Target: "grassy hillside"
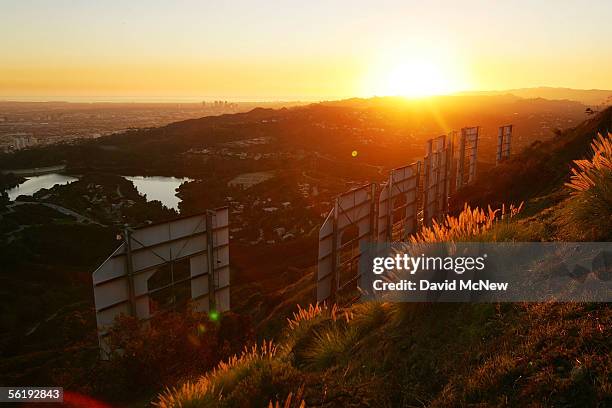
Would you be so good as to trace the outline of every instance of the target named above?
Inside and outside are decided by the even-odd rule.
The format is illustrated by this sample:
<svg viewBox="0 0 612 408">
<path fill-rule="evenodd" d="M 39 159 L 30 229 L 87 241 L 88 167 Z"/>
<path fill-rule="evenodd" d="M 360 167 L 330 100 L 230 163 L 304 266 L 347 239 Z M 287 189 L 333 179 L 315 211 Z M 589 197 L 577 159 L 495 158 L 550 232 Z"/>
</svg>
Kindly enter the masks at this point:
<svg viewBox="0 0 612 408">
<path fill-rule="evenodd" d="M 163 407 L 188 406 L 216 407 L 265 406 L 269 401 L 282 400 L 305 385 L 304 398 L 308 406 L 457 406 L 469 404 L 528 406 L 530 402 L 539 401 L 546 405 L 573 406 L 594 406 L 612 402 L 610 341 L 612 318 L 612 310 L 606 305 L 568 304 L 561 305 L 529 304 L 512 305 L 394 304 L 365 303 L 341 312 L 335 309 L 313 308 L 291 322 L 279 344 L 252 349 L 195 382 L 186 384 L 161 396 L 157 404 Z"/>
<path fill-rule="evenodd" d="M 161 394 L 155 403 L 161 407 L 260 407 L 269 404 L 283 406 L 418 406 L 441 407 L 472 406 L 521 406 L 603 407 L 612 405 L 612 309 L 609 304 L 564 303 L 528 304 L 397 304 L 368 302 L 346 308 L 311 306 L 297 311 L 274 341 L 250 348 L 202 376 Z M 531 241 L 563 239 L 568 241 L 589 239 L 608 240 L 612 239 L 612 135 L 593 143 L 594 157 L 576 164 L 573 173 L 569 171 L 571 160 L 586 152 L 593 141 L 592 131 L 599 130 L 602 123 L 610 120 L 611 111 L 605 111 L 599 118 L 571 131 L 562 138 L 535 148 L 548 156 L 547 160 L 538 159 L 534 165 L 525 167 L 524 177 L 531 177 L 539 163 L 546 185 L 554 186 L 558 196 L 553 204 L 539 208 L 537 201 L 521 213 L 513 211 L 513 217 L 502 222 L 494 215 L 467 209 L 457 218 L 450 217 L 436 229 L 424 230 L 415 240 Z M 517 191 L 517 198 L 530 198 L 539 190 L 537 186 Z M 503 190 L 480 195 L 479 199 L 508 194 Z M 561 186 L 562 180 L 570 180 L 569 186 Z"/>
</svg>

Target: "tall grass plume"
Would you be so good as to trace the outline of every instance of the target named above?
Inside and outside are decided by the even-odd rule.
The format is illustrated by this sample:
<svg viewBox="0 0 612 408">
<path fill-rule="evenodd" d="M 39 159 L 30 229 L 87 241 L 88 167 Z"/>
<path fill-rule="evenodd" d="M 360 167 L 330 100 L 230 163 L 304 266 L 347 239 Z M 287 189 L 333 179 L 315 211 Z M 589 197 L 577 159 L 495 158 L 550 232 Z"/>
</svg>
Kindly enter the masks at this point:
<svg viewBox="0 0 612 408">
<path fill-rule="evenodd" d="M 510 206 L 503 205 L 502 208 L 493 210 L 490 206 L 485 210 L 477 207 L 473 209 L 466 203 L 462 212 L 457 216 L 446 215 L 443 219 L 439 221 L 433 220 L 433 225 L 430 227 L 425 226 L 410 238 L 410 243 L 427 243 L 456 241 L 473 239 L 488 231 L 500 220 L 508 220 L 519 214 L 523 207 L 523 202 L 519 206 L 509 205 Z"/>
<path fill-rule="evenodd" d="M 591 142 L 592 155 L 590 159 L 575 160 L 570 179 L 566 186 L 572 190 L 572 196 L 560 220 L 565 234 L 569 238 L 579 240 L 609 240 L 612 236 L 612 134 L 608 133 L 605 137 L 600 134 Z"/>
</svg>

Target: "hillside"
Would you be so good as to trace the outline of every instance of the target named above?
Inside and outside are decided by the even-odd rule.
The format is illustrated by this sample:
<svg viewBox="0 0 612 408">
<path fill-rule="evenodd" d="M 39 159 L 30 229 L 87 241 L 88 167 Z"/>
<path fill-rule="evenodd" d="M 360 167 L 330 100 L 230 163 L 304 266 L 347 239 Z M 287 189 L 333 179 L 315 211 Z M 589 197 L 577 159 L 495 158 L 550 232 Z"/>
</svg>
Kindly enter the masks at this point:
<svg viewBox="0 0 612 408">
<path fill-rule="evenodd" d="M 527 406 L 535 400 L 543 406 L 583 407 L 588 406 L 608 406 L 612 400 L 610 377 L 610 329 L 612 313 L 608 305 L 567 304 L 563 305 L 529 304 L 516 305 L 388 304 L 366 303 L 344 311 L 310 309 L 290 323 L 280 341 L 264 350 L 247 351 L 239 358 L 192 383 L 181 386 L 175 391 L 165 393 L 157 403 L 162 407 L 195 406 L 201 407 L 242 406 L 262 407 L 270 401 L 284 401 L 291 392 L 306 400 L 306 406 L 340 407 L 345 406 L 415 406 L 450 407 L 470 405 L 493 406 Z"/>
<path fill-rule="evenodd" d="M 612 405 L 612 308 L 606 303 L 401 304 L 367 302 L 345 308 L 313 306 L 298 310 L 273 341 L 251 348 L 199 377 L 161 393 L 156 403 L 159 407 L 237 407 L 266 405 L 338 407 L 343 406 L 426 406 L 430 407 L 499 406 L 603 407 Z M 562 239 L 568 241 L 612 239 L 612 134 L 592 145 L 604 156 L 584 162 L 581 170 L 574 173 L 572 188 L 559 184 L 569 177 L 573 159 L 592 155 L 586 153 L 596 131 L 607 128 L 610 118 L 609 110 L 555 139 L 536 147 L 548 156 L 533 163 L 520 178 L 524 181 L 540 172 L 545 178 L 541 185 L 557 191 L 558 197 L 553 204 L 529 203 L 524 210 L 507 222 L 494 222 L 488 227 L 479 226 L 477 235 L 467 235 L 454 227 L 458 222 L 450 217 L 441 227 L 454 241 L 533 241 Z M 476 200 L 504 196 L 506 184 L 498 184 L 498 191 L 489 180 L 490 190 Z M 540 190 L 538 186 L 518 192 L 523 199 L 535 199 Z"/>
<path fill-rule="evenodd" d="M 484 173 L 480 173 L 473 184 L 463 189 L 453 200 L 451 206 L 455 211 L 459 211 L 465 202 L 478 206 L 485 206 L 489 204 L 495 207 L 505 203 L 516 203 L 549 195 L 558 191 L 564 182 L 569 180 L 570 170 L 573 160 L 581 159 L 589 153 L 591 141 L 598 133 L 605 134 L 612 129 L 612 106 L 599 113 L 594 117 L 574 127 L 558 133 L 553 139 L 545 143 L 535 142 L 525 150 L 513 156 L 508 160 Z"/>
<path fill-rule="evenodd" d="M 612 90 L 607 90 L 593 89 L 589 90 L 585 89 L 576 89 L 557 87 L 537 87 L 533 88 L 529 88 L 511 89 L 499 91 L 489 91 L 469 92 L 461 93 L 468 95 L 512 95 L 523 98 L 541 98 L 555 100 L 571 100 L 580 102 L 586 105 L 609 105 L 612 101 Z"/>
</svg>

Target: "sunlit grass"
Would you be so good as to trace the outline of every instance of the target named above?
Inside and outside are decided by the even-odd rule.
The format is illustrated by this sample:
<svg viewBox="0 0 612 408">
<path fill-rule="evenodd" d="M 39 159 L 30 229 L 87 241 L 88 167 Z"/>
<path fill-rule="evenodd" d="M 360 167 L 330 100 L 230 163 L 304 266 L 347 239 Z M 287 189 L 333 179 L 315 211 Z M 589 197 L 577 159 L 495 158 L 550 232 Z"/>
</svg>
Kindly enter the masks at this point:
<svg viewBox="0 0 612 408">
<path fill-rule="evenodd" d="M 608 133 L 606 137 L 599 134 L 591 143 L 592 155 L 590 159 L 575 160 L 570 181 L 565 185 L 572 190 L 572 197 L 566 204 L 559 222 L 563 227 L 564 232 L 568 237 L 579 240 L 605 240 L 611 238 L 612 230 L 612 134 Z"/>
<path fill-rule="evenodd" d="M 523 202 L 518 207 L 513 205 L 506 207 L 505 205 L 500 209 L 493 210 L 490 206 L 485 210 L 477 207 L 472 209 L 469 205 L 465 205 L 463 211 L 457 216 L 446 215 L 440 222 L 433 220 L 433 225 L 430 227 L 425 226 L 417 233 L 410 238 L 410 243 L 429 243 L 459 241 L 470 240 L 481 235 L 490 230 L 501 220 L 508 220 L 519 214 L 523 207 Z"/>
<path fill-rule="evenodd" d="M 304 388 L 302 385 L 295 394 L 292 391 L 283 402 L 278 400 L 274 403 L 271 400 L 268 405 L 268 408 L 306 408 L 306 404 L 304 400 L 303 401 Z"/>
<path fill-rule="evenodd" d="M 154 405 L 161 408 L 180 407 L 217 407 L 224 394 L 233 390 L 240 384 L 242 380 L 248 377 L 263 364 L 272 362 L 279 348 L 270 341 L 259 346 L 255 345 L 244 350 L 240 355 L 235 355 L 225 362 L 221 362 L 215 369 L 193 382 L 189 381 L 172 390 L 168 389 L 160 395 Z"/>
<path fill-rule="evenodd" d="M 591 144 L 592 151 L 593 153 L 591 159 L 574 160 L 575 167 L 572 170 L 570 182 L 565 184 L 569 187 L 574 190 L 574 194 L 591 190 L 601 185 L 602 181 L 611 177 L 612 167 L 612 134 L 608 133 L 606 137 L 600 134 L 595 138 Z"/>
<path fill-rule="evenodd" d="M 293 312 L 293 318 L 287 318 L 288 327 L 293 330 L 298 329 L 302 325 L 309 321 L 313 320 L 317 317 L 323 314 L 328 312 L 328 308 L 327 304 L 318 304 L 310 304 L 307 308 L 303 308 L 299 305 L 297 305 L 298 310 L 295 312 Z M 335 304 L 332 308 L 336 308 Z"/>
</svg>

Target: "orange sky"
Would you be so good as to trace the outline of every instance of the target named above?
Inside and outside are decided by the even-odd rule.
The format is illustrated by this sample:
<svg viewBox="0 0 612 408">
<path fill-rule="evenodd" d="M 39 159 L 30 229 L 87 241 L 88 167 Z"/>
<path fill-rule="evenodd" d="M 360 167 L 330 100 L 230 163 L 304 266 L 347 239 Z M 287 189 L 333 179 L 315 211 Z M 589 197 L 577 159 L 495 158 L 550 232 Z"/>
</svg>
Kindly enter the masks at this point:
<svg viewBox="0 0 612 408">
<path fill-rule="evenodd" d="M 612 11 L 610 1 L 588 2 L 565 0 L 556 2 L 519 0 L 510 2 L 470 1 L 365 1 L 259 2 L 235 1 L 224 4 L 195 1 L 162 2 L 112 1 L 100 3 L 64 1 L 51 2 L 39 0 L 4 5 L 0 20 L 0 98 L 92 98 L 131 98 L 135 100 L 174 98 L 198 99 L 219 98 L 249 100 L 294 99 L 313 100 L 391 94 L 414 96 L 462 91 L 540 86 L 612 89 L 612 45 L 603 39 L 612 38 L 612 27 L 607 20 Z"/>
</svg>

